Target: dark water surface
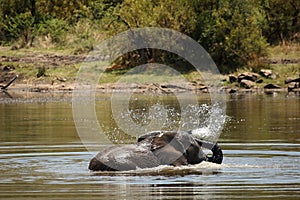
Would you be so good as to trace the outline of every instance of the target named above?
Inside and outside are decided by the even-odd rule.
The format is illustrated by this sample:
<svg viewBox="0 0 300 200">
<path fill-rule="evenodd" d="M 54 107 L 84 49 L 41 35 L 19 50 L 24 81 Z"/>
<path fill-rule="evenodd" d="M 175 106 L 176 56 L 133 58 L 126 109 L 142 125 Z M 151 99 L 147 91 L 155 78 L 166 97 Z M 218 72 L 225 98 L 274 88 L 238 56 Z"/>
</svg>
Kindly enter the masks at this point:
<svg viewBox="0 0 300 200">
<path fill-rule="evenodd" d="M 195 166 L 178 168 L 170 167 L 158 167 L 154 169 L 139 170 L 123 173 L 91 173 L 87 168 L 89 160 L 95 152 L 88 152 L 77 134 L 73 121 L 71 96 L 64 94 L 37 94 L 27 93 L 23 94 L 11 93 L 11 98 L 0 92 L 0 199 L 147 199 L 290 199 L 298 199 L 300 195 L 300 100 L 299 94 L 244 94 L 228 96 L 226 114 L 230 117 L 219 139 L 220 146 L 224 149 L 224 163 L 220 165 L 208 163 L 202 163 Z M 113 131 L 115 125 L 108 110 L 110 105 L 108 97 L 98 95 L 96 109 L 100 111 L 99 118 L 108 127 Z M 120 134 L 115 136 L 114 140 L 134 142 L 134 138 L 128 137 Z M 89 144 L 100 150 L 105 148 L 108 144 L 99 142 Z M 166 105 L 172 106 L 173 102 L 165 96 L 164 101 Z M 207 97 L 199 97 L 200 101 L 207 102 Z"/>
</svg>

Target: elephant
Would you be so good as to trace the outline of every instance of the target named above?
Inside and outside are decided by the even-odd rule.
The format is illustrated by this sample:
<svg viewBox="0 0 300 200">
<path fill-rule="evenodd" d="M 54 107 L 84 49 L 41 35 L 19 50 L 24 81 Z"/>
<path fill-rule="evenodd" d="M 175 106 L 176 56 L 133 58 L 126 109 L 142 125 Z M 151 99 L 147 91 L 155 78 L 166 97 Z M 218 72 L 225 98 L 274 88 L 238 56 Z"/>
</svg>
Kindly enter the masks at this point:
<svg viewBox="0 0 300 200">
<path fill-rule="evenodd" d="M 88 168 L 92 171 L 124 171 L 156 167 L 162 165 L 178 166 L 201 163 L 202 161 L 206 161 L 221 164 L 223 159 L 223 154 L 221 149 L 218 144 L 201 140 L 192 136 L 191 131 L 153 131 L 140 136 L 135 144 L 129 144 L 121 146 L 116 145 L 103 150 L 91 159 Z M 212 156 L 207 156 L 202 150 L 202 148 L 210 149 L 212 152 Z"/>
</svg>

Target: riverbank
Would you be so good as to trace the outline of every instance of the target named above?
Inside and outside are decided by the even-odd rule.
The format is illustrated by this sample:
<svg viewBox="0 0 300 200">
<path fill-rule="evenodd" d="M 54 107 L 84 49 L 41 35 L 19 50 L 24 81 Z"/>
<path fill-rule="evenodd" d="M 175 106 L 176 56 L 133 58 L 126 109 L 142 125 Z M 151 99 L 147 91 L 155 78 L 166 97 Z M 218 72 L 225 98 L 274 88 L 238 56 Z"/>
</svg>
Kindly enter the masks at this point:
<svg viewBox="0 0 300 200">
<path fill-rule="evenodd" d="M 74 55 L 71 50 L 65 50 L 49 49 L 51 50 L 29 48 L 31 49 L 25 49 L 13 50 L 9 47 L 0 47 L 0 85 L 2 87 L 16 76 L 18 77 L 6 90 L 18 90 L 36 92 L 61 91 L 73 91 L 76 78 L 79 69 L 86 57 L 86 54 Z M 223 85 L 223 89 L 229 93 L 242 92 L 282 91 L 300 91 L 299 85 L 300 69 L 300 49 L 299 45 L 295 45 L 288 47 L 276 47 L 270 48 L 270 56 L 262 61 L 264 66 L 254 72 L 250 69 L 244 69 L 234 73 L 220 76 L 220 81 Z M 135 83 L 127 84 L 114 83 L 121 78 L 124 72 L 116 71 L 105 72 L 103 80 L 99 84 L 97 88 L 100 92 L 109 92 L 113 90 L 121 91 L 133 91 L 141 93 L 152 92 L 168 94 L 175 92 L 195 91 L 200 93 L 207 92 L 207 87 L 195 72 L 190 72 L 183 75 L 189 82 L 188 83 L 179 81 L 167 82 L 158 84 L 154 83 L 142 84 Z"/>
</svg>

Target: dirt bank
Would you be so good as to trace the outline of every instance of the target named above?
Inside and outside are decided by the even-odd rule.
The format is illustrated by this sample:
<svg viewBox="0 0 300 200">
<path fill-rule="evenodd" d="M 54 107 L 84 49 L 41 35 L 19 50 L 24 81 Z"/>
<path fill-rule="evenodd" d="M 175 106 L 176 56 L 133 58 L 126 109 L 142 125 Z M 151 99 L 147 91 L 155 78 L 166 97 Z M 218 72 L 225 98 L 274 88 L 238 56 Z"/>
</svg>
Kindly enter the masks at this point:
<svg viewBox="0 0 300 200">
<path fill-rule="evenodd" d="M 73 90 L 77 72 L 81 64 L 85 59 L 87 55 L 70 55 L 64 52 L 25 50 L 12 51 L 8 48 L 0 47 L 0 87 L 3 87 L 16 76 L 19 76 L 10 86 L 5 89 L 10 90 L 18 90 L 36 92 L 59 91 L 65 91 L 69 92 Z M 300 58 L 273 58 L 265 60 L 266 64 L 273 66 L 272 70 L 268 69 L 273 74 L 268 75 L 246 71 L 228 75 L 224 75 L 222 79 L 224 87 L 221 88 L 229 93 L 244 92 L 279 91 L 299 91 L 299 83 L 295 83 L 285 84 L 286 79 L 297 79 L 300 73 Z M 143 93 L 150 92 L 169 94 L 175 92 L 195 91 L 197 93 L 204 93 L 208 92 L 207 87 L 197 80 L 193 80 L 189 83 L 183 83 L 179 82 L 162 84 L 132 84 L 128 85 L 108 83 L 100 84 L 97 88 L 99 92 L 108 92 L 115 91 L 126 92 L 131 91 Z M 283 75 L 282 69 L 286 69 Z M 244 77 L 243 79 L 239 77 Z"/>
</svg>

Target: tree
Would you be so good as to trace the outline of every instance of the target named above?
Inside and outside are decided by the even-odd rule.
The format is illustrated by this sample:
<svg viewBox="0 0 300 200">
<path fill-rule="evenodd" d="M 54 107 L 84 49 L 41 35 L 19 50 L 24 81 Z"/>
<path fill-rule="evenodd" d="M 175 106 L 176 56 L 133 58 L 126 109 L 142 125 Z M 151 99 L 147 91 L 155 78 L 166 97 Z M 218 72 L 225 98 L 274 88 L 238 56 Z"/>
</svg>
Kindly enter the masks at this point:
<svg viewBox="0 0 300 200">
<path fill-rule="evenodd" d="M 149 26 L 155 26 L 173 29 L 189 35 L 199 42 L 211 55 L 219 67 L 221 72 L 228 72 L 236 70 L 236 68 L 247 65 L 251 60 L 259 58 L 264 55 L 267 44 L 262 34 L 261 27 L 261 20 L 263 16 L 260 12 L 259 7 L 254 0 L 247 0 L 243 1 L 237 0 L 217 0 L 213 1 L 207 0 L 182 0 L 178 1 L 164 0 L 144 0 L 140 1 L 134 0 L 125 0 L 118 11 L 116 12 L 124 26 L 117 25 L 117 32 L 131 28 L 137 28 Z M 177 61 L 174 57 L 169 55 L 167 57 Z M 165 56 L 167 54 L 159 54 Z M 150 58 L 145 55 L 143 57 Z"/>
<path fill-rule="evenodd" d="M 262 16 L 254 0 L 246 0 L 242 1 L 238 0 L 233 0 L 199 1 L 195 0 L 194 2 L 198 15 L 196 28 L 193 36 L 211 55 L 219 67 L 221 72 L 229 72 L 234 71 L 239 67 L 246 66 L 251 60 L 260 58 L 260 57 L 265 55 L 265 49 L 267 45 L 265 39 L 262 35 L 261 28 L 261 22 Z"/>
<path fill-rule="evenodd" d="M 300 31 L 300 0 L 261 0 L 258 2 L 261 6 L 262 11 L 264 14 L 264 19 L 263 34 L 271 44 L 275 44 L 279 42 L 283 44 L 287 41 L 291 41 L 297 39 L 297 35 Z M 298 37 L 298 43 L 299 41 L 299 35 Z"/>
<path fill-rule="evenodd" d="M 93 20 L 100 20 L 104 17 L 112 14 L 115 7 L 118 7 L 118 5 L 122 4 L 123 0 L 94 0 L 89 3 L 88 2 L 88 6 L 91 12 Z"/>
<path fill-rule="evenodd" d="M 195 25 L 196 14 L 192 5 L 188 0 L 173 1 L 171 0 L 124 0 L 120 6 L 115 8 L 114 13 L 115 18 L 111 21 L 114 23 L 109 23 L 111 32 L 113 34 L 130 29 L 148 27 L 160 27 L 173 29 L 189 35 L 193 32 Z M 154 49 L 142 49 L 132 52 L 130 52 L 120 58 L 119 64 L 126 64 L 127 67 L 132 67 L 149 62 L 163 62 L 176 68 L 181 71 L 187 71 L 188 64 L 178 66 L 178 63 L 183 61 L 177 56 L 165 51 Z"/>
<path fill-rule="evenodd" d="M 193 32 L 196 20 L 196 14 L 192 5 L 189 0 L 180 0 L 176 1 L 168 0 L 124 0 L 121 7 L 117 12 L 118 15 L 123 22 L 125 22 L 128 28 L 138 28 L 152 26 L 168 28 L 182 32 L 182 33 L 189 34 Z"/>
<path fill-rule="evenodd" d="M 26 46 L 32 46 L 33 38 L 34 38 L 33 31 L 34 27 L 35 19 L 31 14 L 30 12 L 25 12 L 15 15 L 14 17 L 6 18 L 1 22 L 2 24 L 2 29 L 1 31 L 4 36 L 4 38 L 11 40 L 21 39 L 21 42 L 20 47 L 22 48 Z"/>
<path fill-rule="evenodd" d="M 89 16 L 89 10 L 87 6 L 88 5 L 88 1 L 84 0 L 41 0 L 36 2 L 37 11 L 41 17 L 45 16 L 49 16 L 60 19 L 66 20 L 70 23 L 75 23 L 77 22 L 79 18 L 84 18 Z"/>
</svg>

